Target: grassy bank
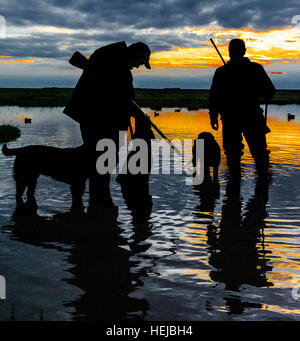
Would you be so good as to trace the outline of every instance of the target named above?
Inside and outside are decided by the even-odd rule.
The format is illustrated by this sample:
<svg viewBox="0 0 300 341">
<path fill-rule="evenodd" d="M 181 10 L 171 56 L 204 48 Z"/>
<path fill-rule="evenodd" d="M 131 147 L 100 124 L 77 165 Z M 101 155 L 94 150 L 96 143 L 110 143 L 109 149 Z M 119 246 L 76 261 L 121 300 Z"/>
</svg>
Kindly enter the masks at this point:
<svg viewBox="0 0 300 341">
<path fill-rule="evenodd" d="M 176 89 L 136 89 L 136 102 L 143 107 L 150 107 L 155 110 L 161 107 L 187 107 L 192 109 L 197 108 L 207 108 L 208 104 L 208 90 L 202 90 L 180 89 L 174 88 Z M 50 107 L 65 106 L 65 105 L 70 97 L 73 89 L 69 88 L 50 88 L 34 89 L 28 88 L 24 89 L 20 88 L 0 88 L 0 106 L 45 107 Z M 300 104 L 300 90 L 278 90 L 271 102 L 273 104 Z"/>
</svg>

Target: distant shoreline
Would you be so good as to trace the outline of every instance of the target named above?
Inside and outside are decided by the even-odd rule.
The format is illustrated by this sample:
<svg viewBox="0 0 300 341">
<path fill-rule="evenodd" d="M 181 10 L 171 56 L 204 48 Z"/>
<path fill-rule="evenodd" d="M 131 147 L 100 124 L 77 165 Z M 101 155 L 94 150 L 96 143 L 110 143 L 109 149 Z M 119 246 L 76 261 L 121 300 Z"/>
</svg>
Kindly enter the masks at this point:
<svg viewBox="0 0 300 341">
<path fill-rule="evenodd" d="M 164 89 L 136 89 L 136 103 L 142 107 L 149 107 L 156 111 L 163 107 L 176 108 L 189 108 L 192 110 L 203 108 L 204 109 L 208 107 L 208 96 L 209 90 L 203 90 L 172 88 L 168 88 Z M 62 88 L 50 87 L 48 88 L 0 88 L 0 106 L 40 107 L 64 107 L 72 94 L 73 88 Z M 269 103 L 281 105 L 288 104 L 300 104 L 300 90 L 277 90 L 275 97 Z"/>
</svg>

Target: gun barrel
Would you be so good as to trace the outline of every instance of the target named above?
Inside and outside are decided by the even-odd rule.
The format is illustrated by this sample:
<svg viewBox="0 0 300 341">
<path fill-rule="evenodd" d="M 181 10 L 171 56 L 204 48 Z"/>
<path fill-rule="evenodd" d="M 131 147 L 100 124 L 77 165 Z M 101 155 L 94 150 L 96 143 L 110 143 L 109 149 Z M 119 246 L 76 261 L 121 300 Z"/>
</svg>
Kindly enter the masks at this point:
<svg viewBox="0 0 300 341">
<path fill-rule="evenodd" d="M 151 121 L 149 117 L 148 118 L 151 125 L 157 132 L 162 138 L 166 140 L 174 151 L 180 156 L 182 156 L 181 152 L 178 149 L 168 138 L 155 124 Z M 137 112 L 138 110 L 138 112 L 146 117 L 148 116 L 140 109 L 140 107 L 135 103 L 136 102 L 132 100 L 133 107 L 134 107 Z"/>
<path fill-rule="evenodd" d="M 210 40 L 217 52 L 224 64 L 225 66 L 226 63 L 218 49 L 214 42 L 212 38 L 210 38 Z"/>
</svg>

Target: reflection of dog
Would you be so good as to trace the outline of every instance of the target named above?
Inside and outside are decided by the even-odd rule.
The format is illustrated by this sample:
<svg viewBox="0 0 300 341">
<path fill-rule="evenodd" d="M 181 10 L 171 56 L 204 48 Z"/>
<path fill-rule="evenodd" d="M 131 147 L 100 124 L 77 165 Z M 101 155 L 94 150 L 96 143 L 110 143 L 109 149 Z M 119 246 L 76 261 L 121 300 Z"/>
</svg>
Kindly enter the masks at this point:
<svg viewBox="0 0 300 341">
<path fill-rule="evenodd" d="M 56 180 L 69 184 L 72 196 L 72 209 L 79 209 L 83 207 L 82 198 L 85 187 L 85 183 L 88 177 L 88 172 L 87 165 L 88 161 L 84 146 L 63 149 L 47 146 L 36 145 L 13 149 L 8 149 L 5 144 L 2 149 L 3 154 L 7 156 L 15 155 L 16 157 L 14 164 L 14 177 L 16 184 L 16 197 L 17 209 L 23 207 L 23 202 L 22 197 L 27 187 L 27 203 L 30 208 L 36 211 L 37 207 L 36 201 L 34 195 L 38 177 L 42 174 L 51 177 Z"/>
<path fill-rule="evenodd" d="M 213 177 L 214 181 L 218 181 L 218 170 L 220 162 L 221 157 L 220 154 L 220 148 L 218 144 L 212 134 L 208 132 L 203 132 L 198 135 L 197 139 L 203 139 L 204 141 L 204 179 L 209 179 L 210 175 L 210 167 L 213 167 Z M 196 144 L 194 140 L 193 151 L 193 165 L 195 168 L 197 164 L 199 160 L 200 159 L 196 159 Z"/>
</svg>

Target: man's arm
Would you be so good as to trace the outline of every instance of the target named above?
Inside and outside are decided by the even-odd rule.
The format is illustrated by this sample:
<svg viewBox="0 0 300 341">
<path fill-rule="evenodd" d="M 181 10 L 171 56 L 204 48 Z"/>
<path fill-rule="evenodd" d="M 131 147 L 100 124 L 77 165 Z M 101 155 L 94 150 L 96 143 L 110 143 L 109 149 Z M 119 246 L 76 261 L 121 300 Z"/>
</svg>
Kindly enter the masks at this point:
<svg viewBox="0 0 300 341">
<path fill-rule="evenodd" d="M 263 67 L 264 66 L 259 65 L 260 75 L 260 82 L 259 80 L 260 88 L 260 95 L 268 101 L 270 99 L 275 95 L 276 90 L 270 78 L 267 74 Z"/>
</svg>

